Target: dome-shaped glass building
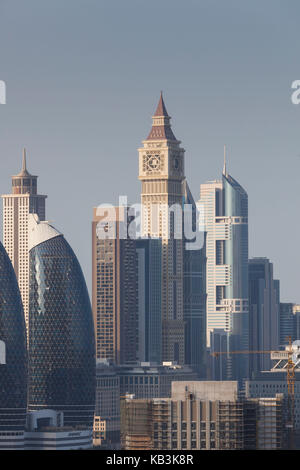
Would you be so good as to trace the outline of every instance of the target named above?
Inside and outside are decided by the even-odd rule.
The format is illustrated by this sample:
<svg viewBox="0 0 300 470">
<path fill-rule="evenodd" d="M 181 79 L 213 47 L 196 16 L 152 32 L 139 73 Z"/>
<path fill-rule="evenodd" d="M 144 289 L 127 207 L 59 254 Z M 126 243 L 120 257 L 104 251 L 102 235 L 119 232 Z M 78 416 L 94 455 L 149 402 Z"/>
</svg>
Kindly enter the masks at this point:
<svg viewBox="0 0 300 470">
<path fill-rule="evenodd" d="M 24 434 L 26 418 L 27 386 L 27 363 L 25 323 L 21 298 L 15 273 L 10 260 L 2 244 L 0 242 L 0 449 L 13 449 L 22 448 L 24 444 Z"/>
<path fill-rule="evenodd" d="M 60 233 L 47 222 L 40 222 L 36 214 L 30 214 L 29 219 L 29 369 L 28 406 L 29 410 L 53 409 L 64 413 L 64 424 L 73 427 L 82 426 L 92 428 L 95 400 L 95 351 L 93 321 L 91 307 L 88 292 L 82 271 L 76 256 L 62 234 Z"/>
</svg>

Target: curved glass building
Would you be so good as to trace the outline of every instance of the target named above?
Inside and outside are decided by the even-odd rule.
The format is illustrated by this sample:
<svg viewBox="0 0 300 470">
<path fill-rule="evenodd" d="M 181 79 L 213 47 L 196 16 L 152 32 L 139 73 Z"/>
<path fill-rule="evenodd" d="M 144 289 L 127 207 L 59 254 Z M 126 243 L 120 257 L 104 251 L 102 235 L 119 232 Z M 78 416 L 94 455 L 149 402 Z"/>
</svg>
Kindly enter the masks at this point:
<svg viewBox="0 0 300 470">
<path fill-rule="evenodd" d="M 13 267 L 9 258 L 2 244 L 0 242 L 0 449 L 13 449 L 22 448 L 24 444 L 24 433 L 26 418 L 27 386 L 27 363 L 25 323 L 22 304 L 18 285 Z"/>
<path fill-rule="evenodd" d="M 246 192 L 240 184 L 231 176 L 226 172 L 223 177 L 224 216 L 226 221 L 229 221 L 228 226 L 228 235 L 224 241 L 224 265 L 229 267 L 229 279 L 224 288 L 224 294 L 223 302 L 228 313 L 227 352 L 234 351 L 245 351 L 249 350 L 249 312 L 248 289 L 248 197 Z M 227 360 L 227 373 L 228 377 L 233 377 L 237 379 L 249 378 L 249 356 L 246 354 L 239 355 L 228 355 Z"/>
<path fill-rule="evenodd" d="M 64 412 L 64 425 L 75 427 L 81 426 L 92 427 L 95 401 L 95 351 L 93 321 L 91 307 L 88 292 L 82 271 L 76 256 L 62 234 L 46 222 L 40 222 L 36 214 L 30 214 L 29 219 L 29 370 L 28 406 L 29 410 L 38 410 L 48 408 Z"/>
<path fill-rule="evenodd" d="M 210 372 L 212 380 L 241 380 L 249 377 L 249 356 L 243 352 L 249 350 L 249 312 L 248 289 L 248 196 L 244 188 L 227 172 L 225 163 L 222 179 L 204 183 L 200 188 L 200 198 L 199 203 L 204 213 L 206 235 L 206 255 L 207 259 L 206 268 L 207 314 L 207 345 L 211 352 L 222 352 L 222 356 L 210 360 Z M 229 354 L 234 351 L 243 351 L 238 355 Z"/>
</svg>

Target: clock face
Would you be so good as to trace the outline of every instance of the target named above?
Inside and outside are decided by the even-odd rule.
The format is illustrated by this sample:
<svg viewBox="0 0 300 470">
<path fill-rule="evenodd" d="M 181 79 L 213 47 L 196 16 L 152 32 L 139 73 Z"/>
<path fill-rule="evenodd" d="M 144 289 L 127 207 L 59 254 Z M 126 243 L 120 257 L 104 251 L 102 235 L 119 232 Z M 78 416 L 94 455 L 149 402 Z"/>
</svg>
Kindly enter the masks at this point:
<svg viewBox="0 0 300 470">
<path fill-rule="evenodd" d="M 161 170 L 162 168 L 161 159 L 160 155 L 146 155 L 144 156 L 143 165 L 144 171 L 151 172 L 157 172 Z"/>
<path fill-rule="evenodd" d="M 153 169 L 158 169 L 160 164 L 160 161 L 159 156 L 154 156 L 150 158 L 149 162 L 149 166 Z"/>
</svg>

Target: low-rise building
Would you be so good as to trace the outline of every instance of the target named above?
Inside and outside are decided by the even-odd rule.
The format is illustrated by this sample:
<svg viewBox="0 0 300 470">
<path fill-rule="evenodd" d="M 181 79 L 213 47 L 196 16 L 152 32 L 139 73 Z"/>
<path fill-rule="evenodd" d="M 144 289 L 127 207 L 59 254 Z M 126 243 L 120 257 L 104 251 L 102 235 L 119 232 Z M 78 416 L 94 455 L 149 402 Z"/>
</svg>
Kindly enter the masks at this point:
<svg viewBox="0 0 300 470">
<path fill-rule="evenodd" d="M 120 397 L 131 394 L 136 398 L 142 398 L 171 397 L 172 381 L 180 381 L 193 380 L 197 379 L 197 373 L 190 368 L 185 366 L 180 366 L 171 362 L 166 362 L 160 365 L 148 362 L 143 362 L 139 363 L 134 366 L 128 366 L 124 365 L 118 366 L 112 364 L 107 360 L 97 360 L 96 387 L 96 401 L 94 423 L 94 432 L 93 434 L 94 446 L 98 446 L 117 449 L 120 445 Z"/>
<path fill-rule="evenodd" d="M 29 412 L 27 416 L 27 421 L 25 434 L 24 447 L 25 450 L 71 450 L 88 449 L 92 448 L 93 440 L 92 429 L 80 426 L 74 427 L 64 426 L 64 420 L 63 413 L 52 410 L 43 409 L 39 411 Z"/>
<path fill-rule="evenodd" d="M 109 364 L 109 362 L 104 360 L 97 360 L 96 377 L 96 397 L 93 436 L 94 446 L 111 447 L 118 448 L 120 444 L 120 379 L 117 373 L 117 369 Z"/>
<path fill-rule="evenodd" d="M 264 449 L 283 448 L 285 444 L 284 428 L 283 395 L 278 395 L 267 400 L 261 399 L 246 400 L 238 395 L 238 383 L 234 381 L 217 382 L 201 381 L 192 381 L 188 382 L 173 382 L 171 398 L 135 399 L 133 395 L 126 395 L 121 402 L 121 438 L 122 448 L 126 450 L 218 450 Z"/>
</svg>

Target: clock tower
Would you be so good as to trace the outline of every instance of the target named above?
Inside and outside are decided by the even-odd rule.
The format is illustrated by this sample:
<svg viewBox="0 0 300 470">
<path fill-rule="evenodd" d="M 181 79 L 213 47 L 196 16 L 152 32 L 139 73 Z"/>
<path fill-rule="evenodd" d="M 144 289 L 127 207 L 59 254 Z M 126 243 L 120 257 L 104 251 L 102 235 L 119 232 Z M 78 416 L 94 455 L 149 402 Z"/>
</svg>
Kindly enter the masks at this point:
<svg viewBox="0 0 300 470">
<path fill-rule="evenodd" d="M 170 123 L 170 117 L 167 112 L 161 92 L 159 102 L 153 120 L 151 131 L 139 150 L 139 178 L 142 183 L 141 195 L 142 213 L 142 236 L 162 239 L 162 361 L 175 361 L 180 364 L 184 364 L 184 332 L 183 309 L 183 238 L 182 229 L 183 225 L 182 216 L 184 168 L 184 150 L 174 135 Z"/>
</svg>

